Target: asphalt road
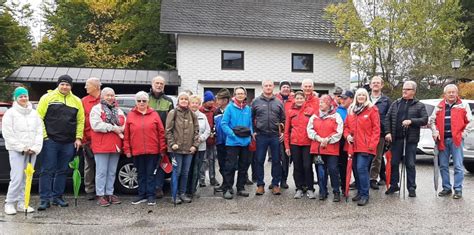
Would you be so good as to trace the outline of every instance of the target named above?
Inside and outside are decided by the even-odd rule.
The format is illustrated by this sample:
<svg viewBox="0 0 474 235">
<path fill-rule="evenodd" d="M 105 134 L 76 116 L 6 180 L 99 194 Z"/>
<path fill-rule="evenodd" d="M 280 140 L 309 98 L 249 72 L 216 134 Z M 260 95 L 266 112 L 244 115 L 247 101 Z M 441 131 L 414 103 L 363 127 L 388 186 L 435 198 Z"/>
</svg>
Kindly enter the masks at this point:
<svg viewBox="0 0 474 235">
<path fill-rule="evenodd" d="M 281 196 L 274 196 L 268 191 L 262 196 L 254 196 L 255 186 L 247 186 L 248 191 L 252 192 L 249 198 L 238 197 L 233 200 L 225 200 L 220 195 L 213 195 L 211 187 L 201 188 L 201 197 L 188 204 L 179 205 L 174 207 L 169 196 L 159 200 L 156 206 L 138 205 L 131 205 L 132 196 L 122 195 L 123 204 L 102 208 L 81 196 L 78 207 L 61 208 L 53 207 L 44 212 L 38 212 L 25 216 L 21 214 L 6 216 L 2 209 L 0 213 L 0 234 L 112 234 L 164 233 L 168 234 L 199 233 L 205 234 L 216 233 L 313 233 L 439 233 L 472 234 L 474 230 L 474 175 L 466 172 L 462 199 L 438 198 L 433 188 L 433 177 L 432 162 L 427 158 L 417 162 L 417 197 L 404 199 L 398 195 L 385 196 L 384 190 L 370 190 L 370 203 L 364 207 L 358 207 L 355 203 L 342 201 L 338 203 L 333 203 L 330 196 L 328 201 L 310 200 L 306 198 L 298 200 L 293 199 L 294 187 L 292 177 L 289 181 L 290 189 L 284 190 Z M 4 200 L 7 187 L 3 186 L 0 189 L 0 201 Z M 270 182 L 269 163 L 266 167 L 266 182 Z M 32 200 L 32 205 L 38 205 L 39 199 L 36 193 Z M 70 191 L 65 198 L 73 205 Z M 353 196 L 356 191 L 350 191 Z"/>
</svg>

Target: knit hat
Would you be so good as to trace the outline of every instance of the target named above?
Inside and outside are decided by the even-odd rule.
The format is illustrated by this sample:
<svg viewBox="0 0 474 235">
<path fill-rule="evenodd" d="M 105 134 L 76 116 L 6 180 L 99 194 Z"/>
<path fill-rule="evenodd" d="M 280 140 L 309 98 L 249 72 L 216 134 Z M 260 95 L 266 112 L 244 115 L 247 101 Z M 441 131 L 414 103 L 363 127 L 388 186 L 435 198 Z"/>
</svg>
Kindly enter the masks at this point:
<svg viewBox="0 0 474 235">
<path fill-rule="evenodd" d="M 332 93 L 337 96 L 338 96 L 342 94 L 343 90 L 341 87 L 336 87 L 334 92 Z"/>
<path fill-rule="evenodd" d="M 333 100 L 330 95 L 324 94 L 326 95 L 322 95 L 319 99 L 320 99 L 320 102 L 327 104 L 329 106 L 331 106 L 333 104 Z"/>
<path fill-rule="evenodd" d="M 215 100 L 214 93 L 213 95 L 212 91 L 206 91 L 204 94 L 204 99 L 203 103 L 205 103 L 209 101 L 213 101 Z"/>
<path fill-rule="evenodd" d="M 216 94 L 216 98 L 221 99 L 230 99 L 231 97 L 230 91 L 228 89 L 224 88 L 223 88 Z"/>
<path fill-rule="evenodd" d="M 67 75 L 62 75 L 58 78 L 57 85 L 58 85 L 63 82 L 70 84 L 72 87 L 73 83 L 73 80 L 71 76 Z"/>
<path fill-rule="evenodd" d="M 280 90 L 283 85 L 287 85 L 291 87 L 291 83 L 290 82 L 286 80 L 282 80 L 279 84 L 279 86 Z"/>
<path fill-rule="evenodd" d="M 26 88 L 22 87 L 18 87 L 14 90 L 13 97 L 15 101 L 19 98 L 17 97 L 19 97 L 23 95 L 29 96 L 28 91 Z"/>
</svg>

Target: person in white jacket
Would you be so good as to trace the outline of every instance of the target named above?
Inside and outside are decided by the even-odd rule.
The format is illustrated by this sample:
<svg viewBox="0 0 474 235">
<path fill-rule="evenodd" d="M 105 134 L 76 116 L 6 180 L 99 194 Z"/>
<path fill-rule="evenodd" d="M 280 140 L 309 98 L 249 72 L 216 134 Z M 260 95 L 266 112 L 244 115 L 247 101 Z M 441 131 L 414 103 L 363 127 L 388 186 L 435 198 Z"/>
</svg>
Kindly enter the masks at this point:
<svg viewBox="0 0 474 235">
<path fill-rule="evenodd" d="M 191 199 L 196 193 L 198 182 L 200 175 L 200 170 L 202 167 L 203 162 L 206 150 L 206 141 L 210 134 L 210 127 L 206 115 L 199 111 L 202 101 L 200 97 L 196 95 L 192 95 L 189 99 L 190 104 L 189 105 L 190 110 L 194 112 L 197 118 L 199 125 L 199 142 L 198 151 L 194 154 L 191 165 L 190 170 L 188 177 L 188 180 L 186 192 Z"/>
<path fill-rule="evenodd" d="M 42 122 L 40 117 L 29 101 L 27 88 L 19 87 L 14 90 L 14 100 L 12 108 L 7 110 L 3 117 L 2 124 L 2 133 L 5 140 L 5 146 L 9 153 L 10 170 L 10 182 L 5 202 L 5 214 L 9 215 L 13 215 L 17 213 L 15 206 L 16 203 L 18 210 L 25 211 L 24 199 L 25 177 L 24 170 L 30 160 L 34 167 L 37 154 L 41 151 L 43 143 L 43 131 Z M 33 208 L 28 206 L 27 211 L 29 213 L 35 212 Z"/>
</svg>

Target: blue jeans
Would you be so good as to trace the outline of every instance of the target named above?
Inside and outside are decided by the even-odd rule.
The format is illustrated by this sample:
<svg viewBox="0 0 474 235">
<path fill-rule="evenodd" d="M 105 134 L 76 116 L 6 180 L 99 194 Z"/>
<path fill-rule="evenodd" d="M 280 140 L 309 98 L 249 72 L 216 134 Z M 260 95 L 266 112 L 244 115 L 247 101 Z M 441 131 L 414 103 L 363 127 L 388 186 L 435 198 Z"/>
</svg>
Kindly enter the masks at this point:
<svg viewBox="0 0 474 235">
<path fill-rule="evenodd" d="M 192 158 L 192 159 L 189 171 L 188 176 L 186 191 L 187 194 L 192 195 L 196 193 L 197 189 L 198 181 L 200 176 L 200 172 L 203 164 L 203 161 L 206 151 L 199 151 L 197 152 L 196 152 Z"/>
<path fill-rule="evenodd" d="M 39 181 L 39 186 L 40 200 L 49 201 L 55 198 L 61 197 L 63 196 L 66 184 L 66 179 L 69 167 L 68 164 L 72 160 L 74 153 L 74 143 L 67 143 L 65 144 L 56 142 L 51 139 L 48 139 L 43 141 L 43 147 L 40 158 L 39 156 L 41 167 Z"/>
<path fill-rule="evenodd" d="M 462 146 L 456 147 L 452 139 L 453 138 L 446 138 L 444 142 L 446 147 L 444 151 L 440 151 L 438 157 L 439 155 L 439 163 L 443 189 L 447 190 L 451 190 L 452 186 L 450 182 L 449 169 L 449 159 L 450 155 L 452 155 L 454 166 L 454 191 L 462 191 L 463 182 L 464 178 L 463 153 L 463 147 L 464 143 L 461 143 Z"/>
<path fill-rule="evenodd" d="M 353 168 L 358 194 L 363 199 L 368 199 L 369 197 L 369 183 L 370 179 L 369 174 L 369 167 L 371 163 L 372 157 L 374 157 L 369 154 L 365 153 L 356 153 L 354 158 L 353 161 Z"/>
<path fill-rule="evenodd" d="M 319 178 L 319 183 L 320 191 L 319 191 L 321 195 L 325 195 L 328 194 L 327 187 L 328 176 L 330 176 L 331 184 L 332 190 L 333 188 L 333 193 L 335 193 L 339 194 L 340 192 L 340 186 L 338 164 L 338 157 L 334 156 L 322 155 L 322 158 L 324 162 L 324 165 L 322 165 L 324 174 L 323 176 Z"/>
<path fill-rule="evenodd" d="M 417 143 L 406 143 L 405 152 L 405 157 L 403 160 L 406 167 L 407 189 L 410 190 L 416 190 L 416 170 L 415 166 L 416 156 Z M 392 166 L 391 181 L 391 187 L 398 187 L 400 171 L 399 170 L 399 165 L 402 159 L 403 153 L 403 148 L 404 143 L 403 139 L 397 139 L 393 141 L 391 149 L 392 153 L 391 168 Z"/>
<path fill-rule="evenodd" d="M 256 135 L 256 142 L 257 148 L 256 152 L 257 160 L 257 186 L 265 186 L 264 179 L 264 166 L 267 150 L 270 146 L 272 161 L 271 176 L 272 174 L 272 185 L 279 186 L 282 178 L 282 168 L 280 156 L 280 144 L 278 135 L 273 136 L 267 135 Z"/>
<path fill-rule="evenodd" d="M 192 161 L 193 156 L 190 154 L 183 154 L 173 153 L 172 155 L 175 159 L 177 163 L 177 167 L 176 168 L 177 172 L 176 173 L 178 180 L 178 195 L 184 194 L 186 190 L 188 177 L 190 168 Z"/>
<path fill-rule="evenodd" d="M 109 195 L 113 195 L 114 191 L 114 184 L 116 176 L 116 172 L 120 154 L 118 153 L 103 153 L 99 154 L 95 154 L 95 160 L 96 166 L 95 173 L 96 171 L 95 180 L 96 195 L 99 196 Z"/>
<path fill-rule="evenodd" d="M 137 169 L 138 185 L 138 197 L 145 199 L 149 199 L 150 198 L 155 199 L 155 184 L 156 182 L 155 171 L 157 164 L 157 155 L 136 155 L 138 156 L 133 156 L 134 164 Z"/>
</svg>

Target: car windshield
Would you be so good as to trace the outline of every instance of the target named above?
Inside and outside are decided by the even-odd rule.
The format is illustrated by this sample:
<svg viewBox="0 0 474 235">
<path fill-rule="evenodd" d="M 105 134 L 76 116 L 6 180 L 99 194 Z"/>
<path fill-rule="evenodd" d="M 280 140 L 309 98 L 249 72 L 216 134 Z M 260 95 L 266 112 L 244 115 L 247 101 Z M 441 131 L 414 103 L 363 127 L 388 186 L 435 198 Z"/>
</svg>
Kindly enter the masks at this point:
<svg viewBox="0 0 474 235">
<path fill-rule="evenodd" d="M 427 103 L 423 104 L 425 105 L 426 110 L 428 114 L 429 117 L 432 113 L 434 109 L 434 106 L 429 104 L 425 104 Z"/>
</svg>

